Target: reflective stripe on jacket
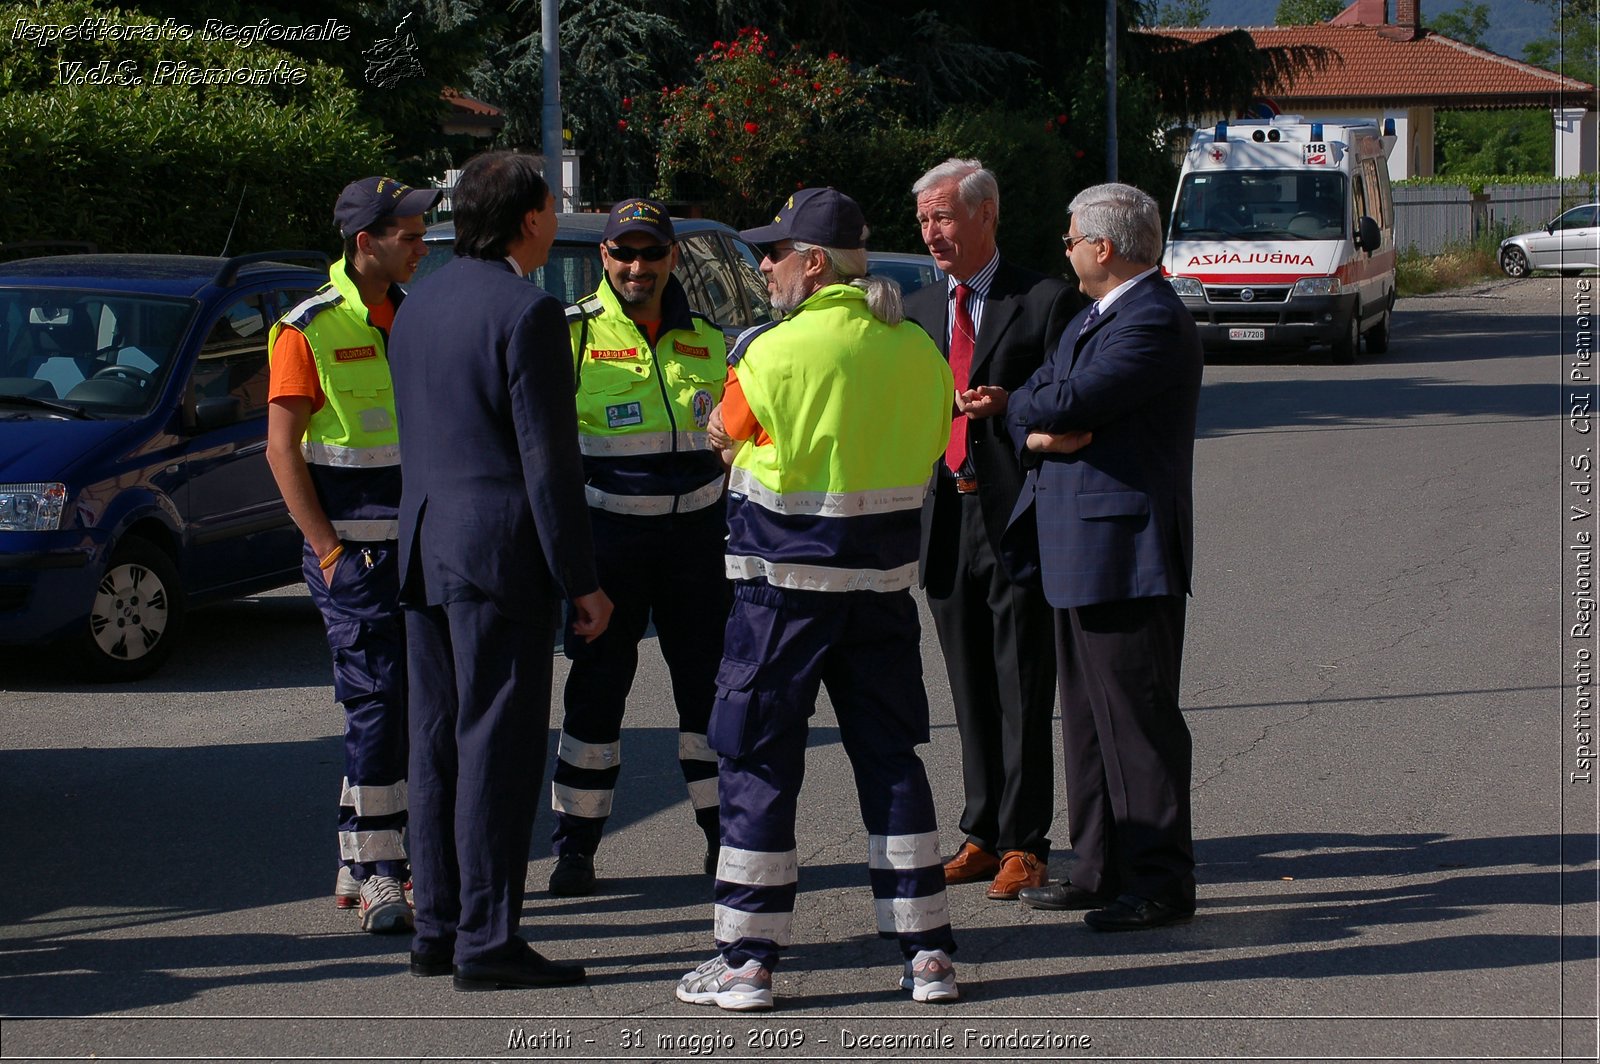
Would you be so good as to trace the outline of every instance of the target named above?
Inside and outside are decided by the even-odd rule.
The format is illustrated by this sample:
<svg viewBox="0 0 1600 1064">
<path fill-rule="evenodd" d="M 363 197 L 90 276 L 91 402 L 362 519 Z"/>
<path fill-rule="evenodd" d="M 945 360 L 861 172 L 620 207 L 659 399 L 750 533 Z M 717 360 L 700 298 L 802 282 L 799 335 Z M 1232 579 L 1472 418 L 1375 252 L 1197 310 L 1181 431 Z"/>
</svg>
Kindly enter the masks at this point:
<svg viewBox="0 0 1600 1064">
<path fill-rule="evenodd" d="M 744 337 L 733 356 L 746 400 L 771 442 L 760 445 L 744 440 L 735 457 L 729 492 L 728 577 L 764 580 L 780 587 L 824 591 L 893 591 L 911 587 L 916 581 L 921 506 L 935 460 L 943 453 L 948 439 L 953 380 L 948 364 L 928 336 L 912 322 L 890 327 L 872 315 L 860 288 L 836 284 L 816 291 L 781 324 Z"/>
</svg>

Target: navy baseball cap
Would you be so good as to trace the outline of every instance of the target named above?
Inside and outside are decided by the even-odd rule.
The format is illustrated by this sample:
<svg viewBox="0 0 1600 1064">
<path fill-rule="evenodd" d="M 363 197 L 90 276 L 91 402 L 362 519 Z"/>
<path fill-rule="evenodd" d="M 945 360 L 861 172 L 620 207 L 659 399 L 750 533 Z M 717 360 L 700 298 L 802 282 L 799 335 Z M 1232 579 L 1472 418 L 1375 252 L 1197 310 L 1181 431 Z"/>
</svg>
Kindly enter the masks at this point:
<svg viewBox="0 0 1600 1064">
<path fill-rule="evenodd" d="M 657 237 L 664 245 L 676 241 L 671 218 L 665 206 L 658 201 L 641 198 L 631 198 L 618 202 L 611 211 L 602 235 L 602 241 L 611 241 L 627 233 L 640 232 Z"/>
<path fill-rule="evenodd" d="M 854 200 L 832 188 L 806 188 L 790 197 L 769 225 L 741 232 L 741 236 L 750 243 L 761 245 L 787 240 L 844 250 L 865 248 L 865 216 Z"/>
<path fill-rule="evenodd" d="M 416 189 L 390 177 L 375 176 L 353 181 L 341 192 L 334 211 L 334 219 L 343 236 L 350 237 L 387 216 L 406 217 L 421 215 L 434 206 L 442 195 L 440 189 Z"/>
</svg>

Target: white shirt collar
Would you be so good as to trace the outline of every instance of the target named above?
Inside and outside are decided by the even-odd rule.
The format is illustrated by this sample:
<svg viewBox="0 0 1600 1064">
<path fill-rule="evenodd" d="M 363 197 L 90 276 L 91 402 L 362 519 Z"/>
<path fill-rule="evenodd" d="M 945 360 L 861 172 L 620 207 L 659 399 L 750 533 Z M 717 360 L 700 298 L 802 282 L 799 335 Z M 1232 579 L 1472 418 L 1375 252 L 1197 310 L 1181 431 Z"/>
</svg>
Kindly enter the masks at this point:
<svg viewBox="0 0 1600 1064">
<path fill-rule="evenodd" d="M 1159 267 L 1153 266 L 1119 285 L 1097 301 L 1100 313 L 1103 315 L 1113 303 L 1135 285 L 1157 271 Z"/>
</svg>

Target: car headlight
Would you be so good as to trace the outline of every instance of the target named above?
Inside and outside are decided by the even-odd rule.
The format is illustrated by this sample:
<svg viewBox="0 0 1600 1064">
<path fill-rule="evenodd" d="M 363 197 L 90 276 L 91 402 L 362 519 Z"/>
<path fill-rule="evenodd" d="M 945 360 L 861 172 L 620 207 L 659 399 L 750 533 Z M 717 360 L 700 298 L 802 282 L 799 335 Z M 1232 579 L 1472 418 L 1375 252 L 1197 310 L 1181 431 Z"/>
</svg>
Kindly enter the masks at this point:
<svg viewBox="0 0 1600 1064">
<path fill-rule="evenodd" d="M 1173 276 L 1168 279 L 1175 293 L 1181 297 L 1204 298 L 1204 291 L 1202 283 L 1197 278 Z"/>
<path fill-rule="evenodd" d="M 30 483 L 26 484 L 0 484 L 0 531 L 53 531 L 59 527 L 66 497 L 66 486 L 61 483 Z"/>
<path fill-rule="evenodd" d="M 1304 278 L 1296 282 L 1291 293 L 1291 298 L 1301 296 L 1317 296 L 1338 295 L 1342 290 L 1342 285 L 1337 277 L 1328 276 L 1325 277 Z"/>
</svg>

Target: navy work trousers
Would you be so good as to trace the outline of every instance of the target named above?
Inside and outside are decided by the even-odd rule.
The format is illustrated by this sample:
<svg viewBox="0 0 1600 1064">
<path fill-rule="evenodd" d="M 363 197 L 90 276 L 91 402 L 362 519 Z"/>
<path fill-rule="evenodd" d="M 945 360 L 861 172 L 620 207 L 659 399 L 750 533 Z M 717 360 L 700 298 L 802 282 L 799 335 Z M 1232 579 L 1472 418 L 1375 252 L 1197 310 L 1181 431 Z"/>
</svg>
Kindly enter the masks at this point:
<svg viewBox="0 0 1600 1064">
<path fill-rule="evenodd" d="M 315 551 L 306 543 L 303 553 L 303 572 L 312 598 L 323 617 L 333 662 L 333 692 L 345 711 L 344 745 L 345 769 L 338 810 L 338 838 L 340 859 L 358 880 L 377 873 L 405 880 L 408 876 L 404 835 L 407 818 L 407 746 L 404 619 L 398 600 L 398 555 L 394 541 L 367 543 L 345 542 L 345 552 L 334 566 L 331 583 L 323 577 Z"/>
<path fill-rule="evenodd" d="M 713 847 L 718 839 L 717 763 L 704 737 L 713 699 L 731 593 L 724 571 L 726 520 L 724 507 L 717 505 L 686 514 L 634 517 L 591 510 L 598 576 L 615 609 L 605 633 L 588 644 L 572 635 L 570 609 L 563 647 L 572 664 L 564 692 L 565 712 L 552 785 L 552 803 L 557 822 L 552 841 L 554 854 L 597 852 L 621 765 L 621 728 L 639 660 L 639 644 L 652 620 L 670 676 L 679 726 L 678 757 L 697 822 Z"/>
<path fill-rule="evenodd" d="M 915 748 L 929 739 L 928 705 L 922 679 L 919 620 L 909 591 L 832 593 L 786 590 L 753 581 L 737 582 L 708 736 L 720 759 L 722 845 L 715 887 L 714 928 L 718 948 L 733 967 L 753 958 L 771 968 L 789 942 L 798 874 L 795 832 L 797 801 L 803 778 L 809 722 L 820 686 L 825 684 L 837 715 L 842 744 L 851 764 L 868 841 L 868 867 L 880 936 L 897 938 L 906 958 L 923 949 L 956 949 L 948 918 L 935 808 L 925 769 Z"/>
</svg>

